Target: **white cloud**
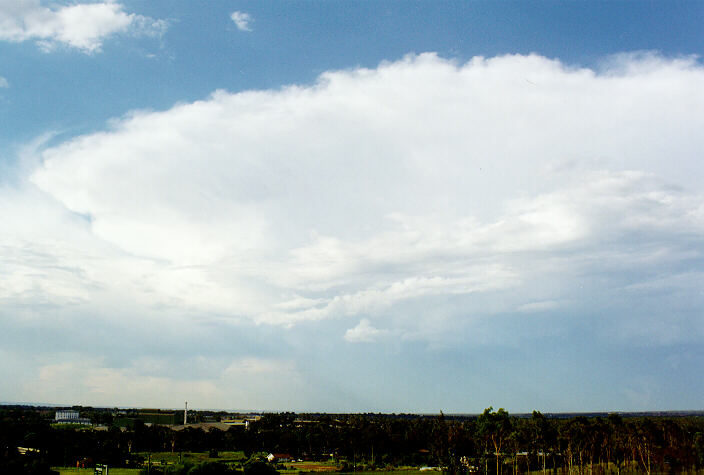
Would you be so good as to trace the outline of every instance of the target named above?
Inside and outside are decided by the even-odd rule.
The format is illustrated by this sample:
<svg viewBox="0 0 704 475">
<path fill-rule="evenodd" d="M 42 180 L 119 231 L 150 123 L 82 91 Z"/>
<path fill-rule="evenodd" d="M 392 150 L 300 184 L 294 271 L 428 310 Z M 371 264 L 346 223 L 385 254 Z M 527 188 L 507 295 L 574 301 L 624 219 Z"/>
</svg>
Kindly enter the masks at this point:
<svg viewBox="0 0 704 475">
<path fill-rule="evenodd" d="M 693 58 L 668 59 L 652 55 L 618 56 L 598 71 L 574 68 L 536 55 L 475 58 L 464 65 L 427 54 L 381 64 L 378 68 L 327 72 L 314 85 L 234 94 L 223 92 L 160 112 L 137 111 L 110 123 L 105 130 L 47 146 L 46 137 L 27 147 L 16 172 L 0 184 L 0 305 L 2 358 L 21 368 L 0 383 L 0 392 L 10 399 L 75 403 L 180 406 L 185 398 L 201 407 L 306 408 L 375 407 L 369 394 L 398 393 L 395 383 L 422 379 L 410 363 L 402 376 L 387 368 L 364 368 L 399 348 L 421 368 L 426 347 L 440 356 L 444 344 L 469 362 L 464 378 L 469 389 L 475 368 L 495 368 L 478 354 L 547 346 L 563 352 L 564 359 L 532 350 L 519 365 L 527 387 L 534 383 L 532 369 L 546 363 L 556 379 L 573 374 L 575 365 L 613 365 L 609 347 L 619 355 L 653 345 L 699 344 L 704 336 L 701 259 L 704 254 L 704 167 L 700 164 L 704 141 L 704 68 Z M 600 349 L 596 355 L 580 353 L 572 334 Z M 341 336 L 348 342 L 383 341 L 386 345 L 339 345 Z M 76 354 L 60 354 L 66 347 L 79 348 Z M 406 392 L 423 393 L 410 382 Z M 333 388 L 320 397 L 318 387 Z"/>
<path fill-rule="evenodd" d="M 60 45 L 76 48 L 86 53 L 94 53 L 100 51 L 103 41 L 110 36 L 120 33 L 139 35 L 161 35 L 168 25 L 164 20 L 155 20 L 141 15 L 125 12 L 123 4 L 110 0 L 92 3 L 78 3 L 67 5 L 51 3 L 47 7 L 38 0 L 0 0 L 0 40 L 15 42 L 34 41 L 44 50 L 49 51 Z"/>
<path fill-rule="evenodd" d="M 252 31 L 250 24 L 253 20 L 250 14 L 244 12 L 236 11 L 231 14 L 231 18 L 237 27 L 241 31 Z"/>
<path fill-rule="evenodd" d="M 172 362 L 157 360 L 146 366 L 141 358 L 124 367 L 110 367 L 100 359 L 82 359 L 74 354 L 52 355 L 58 361 L 38 366 L 36 378 L 30 379 L 21 389 L 21 397 L 28 401 L 45 401 L 49 394 L 55 399 L 45 402 L 101 405 L 179 407 L 188 399 L 190 407 L 273 410 L 282 407 L 276 399 L 277 395 L 286 390 L 305 394 L 304 381 L 290 362 L 275 359 L 247 357 L 230 361 L 195 359 L 185 362 L 190 366 L 212 365 L 214 371 L 191 378 L 169 374 Z M 296 398 L 291 398 L 291 404 L 303 404 Z"/>
<path fill-rule="evenodd" d="M 365 318 L 361 320 L 356 327 L 348 329 L 345 333 L 344 337 L 347 341 L 352 343 L 369 342 L 374 342 L 380 337 L 386 334 L 387 330 L 381 330 L 374 327 L 370 324 L 369 320 Z"/>
<path fill-rule="evenodd" d="M 214 383 L 206 380 L 180 381 L 158 375 L 143 375 L 133 368 L 123 369 L 109 368 L 92 361 L 68 361 L 42 366 L 39 371 L 38 378 L 26 386 L 25 392 L 27 400 L 41 400 L 49 395 L 62 399 L 56 403 L 75 401 L 80 404 L 89 404 L 95 401 L 99 404 L 108 405 L 116 404 L 124 406 L 134 406 L 137 401 L 146 403 L 157 402 L 161 405 L 165 402 L 166 407 L 176 407 L 186 397 L 203 401 L 211 399 L 218 390 Z"/>
<path fill-rule="evenodd" d="M 0 88 L 8 88 L 10 85 L 6 78 L 0 76 Z"/>
<path fill-rule="evenodd" d="M 232 94 L 219 90 L 206 99 L 160 112 L 133 112 L 103 132 L 79 137 L 43 151 L 30 180 L 43 193 L 2 190 L 2 221 L 15 223 L 0 232 L 0 245 L 4 245 L 2 295 L 26 306 L 36 299 L 67 304 L 127 296 L 138 305 L 190 312 L 228 321 L 293 325 L 308 321 L 368 316 L 401 335 L 443 331 L 479 315 L 549 311 L 544 302 L 557 301 L 567 307 L 585 305 L 612 291 L 654 279 L 654 272 L 693 272 L 704 228 L 704 169 L 700 164 L 701 137 L 704 69 L 691 59 L 648 58 L 648 68 L 630 63 L 604 73 L 572 68 L 536 55 L 477 58 L 460 65 L 428 53 L 366 69 L 324 73 L 314 86 Z M 52 216 L 35 224 L 26 216 Z M 579 293 L 586 279 L 592 294 Z M 438 314 L 444 315 L 444 326 L 436 325 Z M 410 306 L 428 311 L 410 313 Z"/>
</svg>

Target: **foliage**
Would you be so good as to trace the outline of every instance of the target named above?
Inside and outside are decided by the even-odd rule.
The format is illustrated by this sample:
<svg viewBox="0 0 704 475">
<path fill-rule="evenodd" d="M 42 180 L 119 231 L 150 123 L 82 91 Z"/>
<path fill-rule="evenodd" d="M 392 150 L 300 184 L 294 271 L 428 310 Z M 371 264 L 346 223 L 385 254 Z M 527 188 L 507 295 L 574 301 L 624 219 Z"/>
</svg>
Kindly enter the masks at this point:
<svg viewBox="0 0 704 475">
<path fill-rule="evenodd" d="M 525 417 L 510 416 L 503 408 L 495 411 L 490 407 L 478 416 L 428 416 L 371 414 L 325 415 L 266 414 L 247 429 L 239 426 L 223 430 L 192 427 L 177 431 L 169 427 L 136 423 L 133 427 L 122 430 L 114 427 L 103 430 L 52 426 L 52 413 L 35 409 L 0 406 L 0 473 L 50 473 L 49 467 L 92 467 L 96 464 L 107 464 L 112 468 L 149 466 L 149 474 L 233 473 L 244 470 L 246 475 L 273 474 L 277 469 L 265 460 L 269 453 L 287 454 L 303 461 L 279 466 L 281 470 L 301 471 L 323 468 L 342 471 L 391 470 L 400 467 L 438 467 L 449 473 L 467 473 L 479 469 L 486 473 L 562 470 L 575 472 L 600 471 L 679 472 L 704 469 L 704 421 L 703 417 L 628 417 L 617 414 L 600 417 L 581 416 L 557 418 L 536 411 Z M 22 456 L 17 447 L 32 448 Z M 103 414 L 101 420 L 111 419 Z"/>
<path fill-rule="evenodd" d="M 244 470 L 244 475 L 278 475 L 276 468 L 269 464 L 261 461 L 256 461 L 245 465 Z"/>
</svg>

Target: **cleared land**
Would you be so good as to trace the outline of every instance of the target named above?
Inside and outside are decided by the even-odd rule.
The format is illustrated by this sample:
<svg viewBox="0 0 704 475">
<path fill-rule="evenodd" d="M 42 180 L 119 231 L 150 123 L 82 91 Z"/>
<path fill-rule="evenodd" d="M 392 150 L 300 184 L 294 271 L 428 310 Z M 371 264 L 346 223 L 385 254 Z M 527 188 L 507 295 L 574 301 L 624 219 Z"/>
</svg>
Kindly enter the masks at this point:
<svg viewBox="0 0 704 475">
<path fill-rule="evenodd" d="M 94 469 L 90 468 L 52 467 L 53 470 L 58 471 L 60 475 L 94 475 Z M 131 468 L 109 468 L 109 475 L 138 475 L 141 469 Z"/>
<path fill-rule="evenodd" d="M 219 453 L 217 457 L 210 457 L 208 452 L 166 452 L 138 453 L 147 461 L 150 457 L 152 465 L 156 467 L 176 464 L 180 462 L 190 462 L 196 464 L 207 462 L 218 462 L 228 464 L 240 464 L 247 460 L 242 451 L 224 451 Z M 282 475 L 304 472 L 304 473 L 317 472 L 336 472 L 340 469 L 340 465 L 332 461 L 326 462 L 292 462 L 284 463 L 284 470 L 279 470 Z M 410 468 L 404 469 L 369 471 L 355 471 L 355 475 L 378 475 L 382 474 L 413 475 L 428 475 L 428 472 L 421 472 L 416 468 Z M 93 468 L 58 467 L 52 467 L 62 475 L 93 475 Z M 140 473 L 140 468 L 109 468 L 109 475 L 136 475 Z M 352 469 L 345 473 L 353 473 Z"/>
<path fill-rule="evenodd" d="M 339 470 L 339 466 L 335 464 L 331 463 L 323 462 L 294 462 L 282 464 L 289 470 L 293 470 L 309 472 L 331 472 Z"/>
<path fill-rule="evenodd" d="M 338 468 L 319 464 L 314 465 L 305 463 L 293 467 L 287 467 L 287 470 L 280 472 L 283 474 L 287 474 L 303 472 L 329 472 L 334 471 Z M 428 472 L 422 472 L 416 469 L 411 470 L 373 471 L 358 471 L 353 473 L 356 475 L 378 475 L 382 474 L 411 475 L 427 475 Z M 60 475 L 94 475 L 94 468 L 51 467 L 53 470 L 58 471 Z M 109 475 L 137 475 L 141 472 L 139 468 L 109 468 Z"/>
</svg>

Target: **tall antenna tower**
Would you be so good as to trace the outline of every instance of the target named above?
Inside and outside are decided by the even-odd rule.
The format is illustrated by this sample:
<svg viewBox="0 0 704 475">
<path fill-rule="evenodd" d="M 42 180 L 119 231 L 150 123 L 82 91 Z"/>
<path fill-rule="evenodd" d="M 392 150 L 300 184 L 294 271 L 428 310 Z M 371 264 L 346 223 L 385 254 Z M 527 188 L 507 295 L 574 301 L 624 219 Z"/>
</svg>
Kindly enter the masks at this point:
<svg viewBox="0 0 704 475">
<path fill-rule="evenodd" d="M 184 418 L 183 425 L 187 425 L 187 414 L 188 410 L 187 401 L 185 403 Z"/>
</svg>

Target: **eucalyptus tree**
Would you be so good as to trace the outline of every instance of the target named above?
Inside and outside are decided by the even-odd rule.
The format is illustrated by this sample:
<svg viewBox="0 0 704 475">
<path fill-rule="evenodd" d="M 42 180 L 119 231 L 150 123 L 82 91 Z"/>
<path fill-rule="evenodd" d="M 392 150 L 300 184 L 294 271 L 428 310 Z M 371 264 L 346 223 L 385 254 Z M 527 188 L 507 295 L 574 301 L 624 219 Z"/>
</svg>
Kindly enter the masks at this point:
<svg viewBox="0 0 704 475">
<path fill-rule="evenodd" d="M 554 453 L 557 443 L 557 430 L 554 423 L 548 419 L 539 411 L 533 411 L 530 422 L 531 434 L 531 442 L 529 446 L 530 450 L 542 460 L 542 472 L 546 473 L 546 459 L 549 452 L 554 466 Z"/>
<path fill-rule="evenodd" d="M 477 427 L 478 433 L 483 440 L 485 445 L 485 453 L 489 447 L 493 448 L 496 461 L 496 474 L 502 473 L 501 466 L 501 459 L 506 441 L 511 432 L 512 426 L 512 422 L 507 411 L 502 408 L 495 412 L 493 411 L 493 407 L 489 406 L 479 417 L 477 421 Z"/>
</svg>

